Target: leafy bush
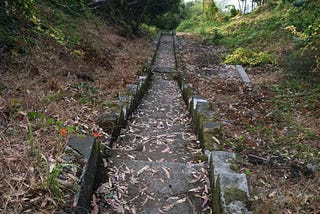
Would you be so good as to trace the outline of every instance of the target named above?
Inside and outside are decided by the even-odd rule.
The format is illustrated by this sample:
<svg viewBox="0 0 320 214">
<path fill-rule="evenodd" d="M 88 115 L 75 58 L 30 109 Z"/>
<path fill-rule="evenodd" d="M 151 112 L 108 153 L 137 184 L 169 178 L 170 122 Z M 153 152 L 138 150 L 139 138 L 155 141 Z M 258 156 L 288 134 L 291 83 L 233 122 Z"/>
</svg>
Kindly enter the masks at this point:
<svg viewBox="0 0 320 214">
<path fill-rule="evenodd" d="M 193 29 L 195 25 L 195 23 L 193 19 L 189 19 L 191 20 L 186 20 L 182 21 L 178 27 L 177 26 L 177 31 L 183 32 L 181 31 L 187 31 L 189 29 Z"/>
<path fill-rule="evenodd" d="M 35 15 L 34 6 L 34 1 L 32 0 L 22 0 L 24 1 L 18 0 L 5 0 L 4 3 L 6 10 L 7 13 L 17 18 L 22 19 L 26 19 L 31 18 Z"/>
<path fill-rule="evenodd" d="M 213 27 L 209 28 L 209 29 L 205 39 L 206 42 L 211 44 L 218 45 L 220 40 L 220 39 L 224 38 L 223 37 L 222 33 L 221 33 L 219 28 L 215 27 Z"/>
<path fill-rule="evenodd" d="M 28 31 L 28 29 L 33 27 L 35 18 L 35 12 L 33 0 L 27 0 L 23 1 L 17 0 L 7 0 L 3 1 L 0 1 L 0 54 L 3 52 L 9 52 L 13 55 L 20 53 L 26 53 L 27 51 L 26 46 L 30 43 L 32 39 L 26 35 Z M 9 58 L 1 58 L 0 61 L 5 61 L 9 60 Z"/>
<path fill-rule="evenodd" d="M 141 24 L 140 27 L 140 29 L 148 34 L 151 38 L 155 38 L 157 34 L 158 30 L 159 29 L 155 26 L 150 26 L 146 24 Z"/>
<path fill-rule="evenodd" d="M 231 54 L 227 56 L 224 62 L 224 63 L 229 64 L 240 64 L 244 65 L 255 66 L 263 64 L 268 64 L 273 63 L 273 59 L 271 55 L 265 52 L 259 52 L 259 53 L 252 51 L 248 49 L 242 48 L 238 48 Z"/>
<path fill-rule="evenodd" d="M 169 30 L 176 29 L 180 22 L 179 14 L 177 13 L 172 12 L 168 12 L 164 14 L 157 17 L 155 23 L 156 26 L 162 29 Z"/>
<path fill-rule="evenodd" d="M 303 8 L 301 9 L 297 7 L 288 10 L 287 17 L 286 30 L 290 31 L 294 41 L 296 42 L 297 47 L 299 47 L 301 52 L 300 61 L 302 61 L 303 70 L 317 69 L 319 72 L 320 68 L 320 56 L 319 52 L 320 38 L 320 21 L 319 16 L 320 4 L 319 0 L 314 2 L 305 2 Z M 307 64 L 303 63 L 306 61 L 310 62 Z"/>
</svg>

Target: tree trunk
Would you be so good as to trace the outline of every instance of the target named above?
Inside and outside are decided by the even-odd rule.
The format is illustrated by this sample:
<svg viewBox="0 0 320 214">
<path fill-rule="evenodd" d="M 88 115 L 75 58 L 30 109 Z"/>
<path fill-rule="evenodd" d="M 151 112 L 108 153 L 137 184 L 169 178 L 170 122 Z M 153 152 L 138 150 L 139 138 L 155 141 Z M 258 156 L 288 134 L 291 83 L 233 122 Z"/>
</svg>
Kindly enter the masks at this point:
<svg viewBox="0 0 320 214">
<path fill-rule="evenodd" d="M 254 2 L 255 1 L 251 0 L 251 11 L 255 10 L 254 9 Z"/>
<path fill-rule="evenodd" d="M 242 13 L 241 0 L 238 0 L 239 5 L 239 9 L 241 15 Z"/>
<path fill-rule="evenodd" d="M 247 0 L 244 0 L 244 9 L 243 7 L 244 11 L 243 13 L 246 14 L 247 6 Z"/>
</svg>

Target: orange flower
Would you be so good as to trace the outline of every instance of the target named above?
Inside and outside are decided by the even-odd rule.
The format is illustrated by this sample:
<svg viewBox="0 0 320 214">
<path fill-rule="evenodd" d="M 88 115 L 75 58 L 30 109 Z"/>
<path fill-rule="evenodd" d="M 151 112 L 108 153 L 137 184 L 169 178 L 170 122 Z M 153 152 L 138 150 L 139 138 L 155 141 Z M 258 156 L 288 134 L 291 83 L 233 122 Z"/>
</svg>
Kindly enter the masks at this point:
<svg viewBox="0 0 320 214">
<path fill-rule="evenodd" d="M 94 132 L 93 135 L 93 137 L 97 138 L 101 135 L 97 132 Z"/>
<path fill-rule="evenodd" d="M 63 136 L 67 134 L 67 130 L 65 128 L 61 128 L 60 130 L 60 134 Z"/>
</svg>

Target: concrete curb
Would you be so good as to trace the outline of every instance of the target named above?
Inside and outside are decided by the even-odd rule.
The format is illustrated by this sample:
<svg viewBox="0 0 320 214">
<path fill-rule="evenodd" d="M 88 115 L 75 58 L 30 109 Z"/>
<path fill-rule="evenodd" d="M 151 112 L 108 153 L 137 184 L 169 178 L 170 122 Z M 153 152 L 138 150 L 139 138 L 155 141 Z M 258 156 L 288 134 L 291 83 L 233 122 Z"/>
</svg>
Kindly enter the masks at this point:
<svg viewBox="0 0 320 214">
<path fill-rule="evenodd" d="M 236 155 L 231 152 L 219 151 L 215 151 L 218 145 L 222 136 L 221 129 L 221 125 L 216 120 L 214 111 L 212 111 L 206 99 L 198 95 L 192 85 L 186 81 L 187 79 L 183 71 L 178 70 L 178 76 L 177 80 L 182 93 L 183 98 L 191 114 L 193 126 L 204 151 L 207 157 L 209 165 L 209 173 L 212 192 L 212 206 L 214 214 L 228 213 L 232 214 L 237 213 L 251 213 L 247 207 L 249 193 L 246 176 L 245 174 L 236 172 L 231 169 L 236 159 Z M 174 42 L 174 47 L 177 66 L 180 65 L 181 57 L 177 50 L 178 50 L 178 45 L 177 37 L 173 34 Z"/>
<path fill-rule="evenodd" d="M 97 168 L 102 148 L 95 140 L 95 138 L 89 136 L 79 137 L 75 136 L 69 139 L 68 144 L 63 155 L 63 159 L 68 163 L 72 164 L 74 169 L 73 176 L 76 177 L 77 185 L 77 191 L 75 194 L 75 199 L 74 203 L 75 207 L 73 210 L 66 210 L 67 213 L 84 214 L 89 212 L 93 191 Z M 134 83 L 126 86 L 127 90 L 123 94 L 119 94 L 119 103 L 113 107 L 114 112 L 110 112 L 106 114 L 103 114 L 103 118 L 98 119 L 97 123 L 102 126 L 105 131 L 111 135 L 110 142 L 110 147 L 120 134 L 121 129 L 125 127 L 130 116 L 136 109 L 142 98 L 149 86 L 152 74 L 151 70 L 155 60 L 156 55 L 159 45 L 159 41 L 161 36 L 161 32 L 159 32 L 153 44 L 152 50 L 153 52 L 153 56 L 149 58 L 145 69 L 146 75 L 137 77 Z"/>
<path fill-rule="evenodd" d="M 244 173 L 237 173 L 233 167 L 236 160 L 236 156 L 233 152 L 217 151 L 210 151 L 206 150 L 205 153 L 209 161 L 209 168 L 211 184 L 213 190 L 212 205 L 214 213 L 243 214 L 244 213 L 248 214 L 253 212 L 248 210 L 247 206 L 248 202 L 249 194 L 248 186 L 246 176 Z"/>
<path fill-rule="evenodd" d="M 95 138 L 87 136 L 88 137 L 72 137 L 68 142 L 67 148 L 68 152 L 68 156 L 73 162 L 71 163 L 77 165 L 78 173 L 77 171 L 76 175 L 80 175 L 78 180 L 77 187 L 78 191 L 76 192 L 75 199 L 76 208 L 72 212 L 78 214 L 83 214 L 88 212 L 90 210 L 86 210 L 90 207 L 91 198 L 92 200 L 93 189 L 96 173 L 97 166 L 100 154 L 99 147 L 95 140 Z"/>
<path fill-rule="evenodd" d="M 247 74 L 242 66 L 243 65 L 236 65 L 236 69 L 239 75 L 243 81 L 243 82 L 248 83 L 250 83 L 251 82 Z"/>
<path fill-rule="evenodd" d="M 161 36 L 161 32 L 159 32 L 153 44 L 152 50 L 153 54 L 151 58 L 149 58 L 146 68 L 146 75 L 142 76 L 138 76 L 135 82 L 126 86 L 127 90 L 123 94 L 119 94 L 119 102 L 118 106 L 120 106 L 120 110 L 117 114 L 118 117 L 112 132 L 111 147 L 113 143 L 117 139 L 120 134 L 122 128 L 125 128 L 127 124 L 127 121 L 132 114 L 134 112 L 141 101 L 144 95 L 147 91 L 149 87 L 152 74 L 152 67 L 155 61 L 156 57 L 156 53 L 159 47 L 159 43 Z"/>
</svg>

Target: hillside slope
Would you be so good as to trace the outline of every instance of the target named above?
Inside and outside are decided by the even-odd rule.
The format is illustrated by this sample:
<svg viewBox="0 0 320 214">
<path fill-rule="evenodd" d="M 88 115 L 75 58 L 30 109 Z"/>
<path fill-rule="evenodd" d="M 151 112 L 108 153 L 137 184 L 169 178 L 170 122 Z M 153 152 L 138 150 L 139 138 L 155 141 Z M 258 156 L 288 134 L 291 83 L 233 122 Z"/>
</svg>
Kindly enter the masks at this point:
<svg viewBox="0 0 320 214">
<path fill-rule="evenodd" d="M 240 167 L 236 169 L 247 174 L 250 190 L 252 210 L 256 213 L 319 213 L 319 191 L 320 136 L 319 121 L 320 115 L 319 34 L 319 1 L 306 1 L 301 8 L 291 4 L 265 5 L 259 8 L 253 13 L 240 16 L 230 19 L 218 16 L 219 20 L 209 21 L 203 16 L 196 16 L 189 20 L 185 20 L 177 29 L 184 32 L 178 34 L 182 56 L 181 67 L 198 93 L 207 99 L 215 112 L 217 122 L 223 124 L 222 132 L 214 149 L 231 151 L 238 153 Z M 233 66 L 224 64 L 242 64 L 251 80 L 251 84 L 246 84 L 238 80 L 238 75 L 234 76 L 230 75 Z"/>
<path fill-rule="evenodd" d="M 66 193 L 71 194 L 75 189 L 62 189 L 58 182 L 57 173 L 64 168 L 59 161 L 66 142 L 71 135 L 94 135 L 102 142 L 107 142 L 108 134 L 103 132 L 95 123 L 97 115 L 103 111 L 108 111 L 117 95 L 125 86 L 133 81 L 137 73 L 142 71 L 150 52 L 151 43 L 148 39 L 141 37 L 129 39 L 118 34 L 125 32 L 122 28 L 96 16 L 84 5 L 64 5 L 56 1 L 46 1 L 35 4 L 32 10 L 32 16 L 25 19 L 15 14 L 0 16 L 1 31 L 0 88 L 0 193 L 0 213 L 50 213 L 55 212 L 59 209 L 72 206 L 69 201 L 65 201 L 63 197 Z"/>
<path fill-rule="evenodd" d="M 214 19 L 209 19 L 203 14 L 199 14 L 198 8 L 197 4 L 191 7 L 191 18 L 184 20 L 176 30 L 183 32 L 191 32 L 200 35 L 205 42 L 211 44 L 227 46 L 231 52 L 238 48 L 244 48 L 252 51 L 269 53 L 273 59 L 272 63 L 278 66 L 285 70 L 292 71 L 308 72 L 310 71 L 319 72 L 319 65 L 320 19 L 319 15 L 320 5 L 319 1 L 298 1 L 302 4 L 298 6 L 294 3 L 278 1 L 266 1 L 266 4 L 256 8 L 254 12 L 247 14 L 233 17 L 229 14 L 225 14 L 217 12 Z M 241 59 L 248 56 L 243 55 L 235 58 L 234 63 L 240 63 Z"/>
</svg>

